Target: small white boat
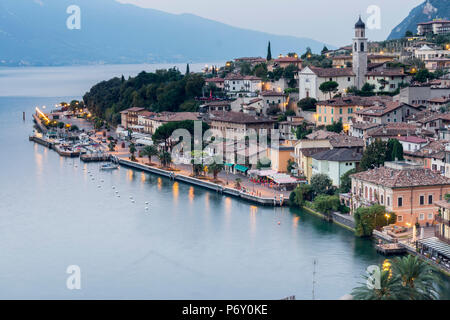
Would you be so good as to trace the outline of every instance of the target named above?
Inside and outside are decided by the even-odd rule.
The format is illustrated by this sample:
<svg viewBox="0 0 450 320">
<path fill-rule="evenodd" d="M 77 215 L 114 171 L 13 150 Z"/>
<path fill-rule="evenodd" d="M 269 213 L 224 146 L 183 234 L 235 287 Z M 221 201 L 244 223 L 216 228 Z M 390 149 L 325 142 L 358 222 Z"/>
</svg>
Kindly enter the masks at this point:
<svg viewBox="0 0 450 320">
<path fill-rule="evenodd" d="M 119 165 L 111 163 L 107 163 L 109 164 L 105 164 L 101 165 L 100 170 L 114 170 L 119 168 Z"/>
</svg>

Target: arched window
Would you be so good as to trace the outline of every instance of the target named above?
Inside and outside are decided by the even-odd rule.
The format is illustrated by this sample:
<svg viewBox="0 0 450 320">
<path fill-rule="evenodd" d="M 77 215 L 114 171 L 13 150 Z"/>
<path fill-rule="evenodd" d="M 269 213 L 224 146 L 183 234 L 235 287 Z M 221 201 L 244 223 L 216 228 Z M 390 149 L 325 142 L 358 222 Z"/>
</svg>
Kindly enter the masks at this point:
<svg viewBox="0 0 450 320">
<path fill-rule="evenodd" d="M 355 41 L 354 47 L 355 53 L 357 50 L 357 44 Z"/>
<path fill-rule="evenodd" d="M 364 50 L 364 44 L 362 41 L 361 46 L 361 50 L 359 51 L 364 52 L 365 48 Z"/>
</svg>

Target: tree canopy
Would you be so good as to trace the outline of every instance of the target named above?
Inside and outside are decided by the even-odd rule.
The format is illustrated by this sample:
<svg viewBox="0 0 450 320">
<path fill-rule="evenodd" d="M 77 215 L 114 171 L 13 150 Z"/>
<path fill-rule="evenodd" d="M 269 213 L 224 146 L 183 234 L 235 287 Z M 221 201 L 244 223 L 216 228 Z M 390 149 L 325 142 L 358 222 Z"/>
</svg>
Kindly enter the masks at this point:
<svg viewBox="0 0 450 320">
<path fill-rule="evenodd" d="M 180 111 L 180 107 L 188 101 L 193 101 L 195 97 L 201 96 L 204 83 L 203 77 L 199 74 L 192 74 L 182 75 L 179 70 L 172 68 L 167 70 L 158 70 L 153 73 L 143 71 L 135 77 L 131 77 L 127 80 L 117 77 L 107 81 L 103 81 L 93 86 L 83 97 L 84 103 L 93 114 L 116 125 L 120 120 L 120 112 L 131 107 L 141 107 L 155 112 L 166 111 Z"/>
</svg>

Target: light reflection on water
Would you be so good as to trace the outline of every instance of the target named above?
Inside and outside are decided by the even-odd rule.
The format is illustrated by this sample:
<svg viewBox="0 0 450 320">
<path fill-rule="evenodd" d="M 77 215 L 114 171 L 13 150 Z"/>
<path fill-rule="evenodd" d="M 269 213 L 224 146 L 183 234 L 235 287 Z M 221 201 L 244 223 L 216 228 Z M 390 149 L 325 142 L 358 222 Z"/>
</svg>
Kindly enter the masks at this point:
<svg viewBox="0 0 450 320">
<path fill-rule="evenodd" d="M 0 145 L 8 145 L 8 153 L 15 157 L 0 157 L 0 236 L 0 298 L 30 298 L 89 299 L 93 298 L 200 299 L 278 299 L 295 294 L 298 299 L 310 299 L 312 288 L 311 279 L 314 258 L 318 260 L 316 297 L 320 299 L 336 299 L 350 292 L 361 280 L 360 276 L 369 265 L 383 262 L 384 258 L 378 255 L 369 241 L 355 238 L 352 233 L 309 214 L 284 208 L 259 207 L 182 183 L 124 168 L 110 172 L 101 172 L 97 164 L 80 164 L 75 160 L 60 158 L 56 153 L 28 141 L 31 123 L 21 121 L 21 111 L 27 111 L 27 120 L 35 105 L 52 105 L 71 98 L 38 99 L 0 98 Z M 82 271 L 82 291 L 69 291 L 65 287 L 67 265 L 78 264 Z M 130 202 L 129 195 L 133 195 L 135 203 Z M 89 170 L 96 180 L 90 180 Z M 145 210 L 147 200 L 149 211 Z"/>
</svg>

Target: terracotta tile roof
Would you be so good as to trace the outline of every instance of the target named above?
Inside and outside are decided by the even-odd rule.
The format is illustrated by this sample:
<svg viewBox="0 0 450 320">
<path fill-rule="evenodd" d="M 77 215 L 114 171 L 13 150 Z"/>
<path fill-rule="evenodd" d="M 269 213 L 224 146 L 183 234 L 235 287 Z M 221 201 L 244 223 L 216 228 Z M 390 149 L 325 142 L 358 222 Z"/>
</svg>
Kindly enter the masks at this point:
<svg viewBox="0 0 450 320">
<path fill-rule="evenodd" d="M 420 144 L 426 143 L 429 141 L 425 139 L 420 137 L 414 136 L 402 136 L 400 137 L 395 138 L 400 141 L 407 142 L 415 143 Z"/>
<path fill-rule="evenodd" d="M 329 140 L 331 145 L 335 148 L 348 147 L 363 147 L 364 143 L 363 139 L 343 134 L 339 134 L 334 132 L 330 132 L 325 130 L 318 130 L 306 136 L 306 139 L 313 140 Z"/>
<path fill-rule="evenodd" d="M 301 63 L 302 61 L 301 59 L 293 57 L 280 57 L 282 58 L 278 58 L 274 60 L 275 62 L 290 63 Z"/>
<path fill-rule="evenodd" d="M 357 152 L 353 149 L 345 148 L 339 148 L 335 149 L 331 149 L 317 153 L 313 155 L 312 156 L 313 159 L 319 160 L 323 160 L 339 162 L 348 161 L 360 161 L 362 157 L 362 154 Z"/>
<path fill-rule="evenodd" d="M 328 139 L 330 136 L 335 135 L 338 133 L 331 132 L 324 130 L 318 130 L 316 131 L 315 131 L 310 134 L 306 135 L 306 138 L 310 140 L 319 140 Z"/>
<path fill-rule="evenodd" d="M 355 112 L 356 114 L 379 117 L 383 116 L 405 105 L 404 103 L 398 102 L 389 102 L 384 106 L 377 106 L 366 108 L 363 109 Z"/>
<path fill-rule="evenodd" d="M 286 95 L 282 92 L 272 91 L 264 91 L 260 92 L 260 95 L 263 96 L 284 96 Z"/>
<path fill-rule="evenodd" d="M 401 170 L 387 167 L 380 167 L 351 175 L 351 177 L 357 179 L 390 188 L 401 188 L 417 186 L 450 185 L 450 179 L 445 177 L 438 173 L 436 173 L 429 169 L 422 168 L 406 169 Z"/>
<path fill-rule="evenodd" d="M 364 140 L 356 137 L 350 136 L 343 134 L 339 134 L 329 137 L 331 145 L 335 148 L 352 147 L 364 147 Z"/>
<path fill-rule="evenodd" d="M 138 112 L 146 110 L 144 109 L 146 108 L 133 107 L 128 109 L 127 109 L 124 111 L 133 112 Z"/>
<path fill-rule="evenodd" d="M 426 123 L 440 119 L 446 121 L 450 121 L 450 113 L 438 113 L 431 115 L 420 120 L 418 122 L 422 123 Z"/>
<path fill-rule="evenodd" d="M 138 115 L 145 117 L 151 117 L 157 115 L 156 113 L 148 111 L 143 111 Z"/>
<path fill-rule="evenodd" d="M 342 97 L 336 98 L 329 100 L 316 102 L 318 106 L 370 106 L 374 105 L 374 101 L 369 100 L 364 97 L 356 96 L 349 96 L 345 97 Z"/>
<path fill-rule="evenodd" d="M 208 106 L 227 106 L 231 105 L 231 101 L 225 101 L 222 100 L 218 101 L 212 101 L 205 104 Z"/>
<path fill-rule="evenodd" d="M 225 112 L 221 111 L 214 111 L 210 113 L 209 120 L 212 121 L 217 121 L 233 123 L 242 123 L 246 124 L 261 123 L 272 123 L 277 122 L 269 118 L 257 116 L 252 115 L 240 112 L 229 111 Z"/>
<path fill-rule="evenodd" d="M 423 158 L 431 158 L 442 159 L 445 157 L 445 153 L 446 141 L 437 140 L 431 142 L 425 146 L 418 150 L 410 153 L 413 156 Z"/>
<path fill-rule="evenodd" d="M 450 102 L 450 98 L 448 97 L 438 97 L 428 100 L 429 102 L 438 103 L 446 103 Z"/>
<path fill-rule="evenodd" d="M 317 76 L 322 77 L 345 77 L 343 76 L 349 77 L 356 76 L 353 72 L 352 68 L 320 68 L 311 66 L 309 67 Z"/>
<path fill-rule="evenodd" d="M 301 151 L 302 155 L 306 157 L 310 157 L 315 154 L 324 151 L 329 150 L 329 148 L 302 148 Z"/>
<path fill-rule="evenodd" d="M 154 121 L 165 122 L 171 122 L 189 120 L 197 120 L 201 119 L 199 113 L 193 112 L 162 112 L 152 119 L 156 120 Z"/>
<path fill-rule="evenodd" d="M 356 122 L 352 124 L 352 128 L 364 130 L 366 130 L 380 126 L 380 124 L 372 123 L 368 123 Z"/>
<path fill-rule="evenodd" d="M 367 72 L 366 75 L 367 76 L 406 76 L 402 68 L 398 68 L 396 69 L 384 69 L 380 71 L 375 70 Z"/>
<path fill-rule="evenodd" d="M 373 129 L 370 129 L 367 133 L 368 136 L 376 138 L 377 137 L 391 137 L 413 135 L 432 136 L 435 134 L 430 131 L 422 129 L 415 124 L 405 123 L 389 123 Z"/>
<path fill-rule="evenodd" d="M 216 77 L 214 78 L 209 78 L 205 79 L 205 82 L 216 82 L 221 83 L 219 82 L 224 82 L 224 80 L 225 79 Z"/>
</svg>

